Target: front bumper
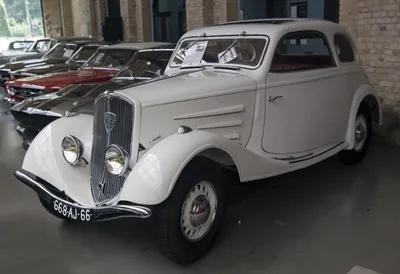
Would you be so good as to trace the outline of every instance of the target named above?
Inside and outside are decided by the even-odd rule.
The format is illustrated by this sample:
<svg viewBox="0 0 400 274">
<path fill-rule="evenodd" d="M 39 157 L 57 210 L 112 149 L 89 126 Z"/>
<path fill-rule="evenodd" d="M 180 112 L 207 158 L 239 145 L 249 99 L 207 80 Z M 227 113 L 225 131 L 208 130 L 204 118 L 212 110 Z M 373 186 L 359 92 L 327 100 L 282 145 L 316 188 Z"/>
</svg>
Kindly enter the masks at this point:
<svg viewBox="0 0 400 274">
<path fill-rule="evenodd" d="M 105 206 L 89 207 L 80 205 L 67 196 L 64 192 L 58 190 L 43 180 L 36 177 L 23 170 L 15 171 L 15 177 L 23 183 L 34 190 L 41 197 L 46 201 L 47 201 L 56 200 L 62 202 L 62 204 L 77 208 L 80 210 L 90 210 L 94 213 L 90 221 L 102 221 L 121 218 L 149 218 L 153 214 L 151 209 L 143 206 L 130 204 L 120 204 L 109 206 Z M 59 212 L 53 211 L 57 214 Z"/>
</svg>

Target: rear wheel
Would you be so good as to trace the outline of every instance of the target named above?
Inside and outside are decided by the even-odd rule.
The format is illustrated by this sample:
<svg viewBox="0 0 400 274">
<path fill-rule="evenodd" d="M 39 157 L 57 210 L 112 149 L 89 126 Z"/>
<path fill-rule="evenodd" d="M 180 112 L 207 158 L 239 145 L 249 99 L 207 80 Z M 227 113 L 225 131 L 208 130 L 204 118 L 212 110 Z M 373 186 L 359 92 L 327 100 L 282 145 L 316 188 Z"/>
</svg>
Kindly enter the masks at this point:
<svg viewBox="0 0 400 274">
<path fill-rule="evenodd" d="M 221 227 L 226 208 L 226 191 L 220 168 L 210 160 L 199 157 L 191 161 L 179 177 L 172 192 L 166 201 L 159 205 L 156 212 L 156 216 L 158 232 L 158 242 L 161 252 L 166 256 L 181 264 L 187 264 L 195 261 L 203 257 L 212 246 L 217 235 Z"/>
<path fill-rule="evenodd" d="M 370 110 L 367 105 L 362 104 L 359 109 L 356 117 L 354 129 L 354 146 L 352 150 L 344 150 L 339 153 L 339 158 L 344 164 L 349 165 L 355 165 L 361 162 L 367 154 L 371 137 L 371 133 L 372 129 L 371 120 Z"/>
</svg>

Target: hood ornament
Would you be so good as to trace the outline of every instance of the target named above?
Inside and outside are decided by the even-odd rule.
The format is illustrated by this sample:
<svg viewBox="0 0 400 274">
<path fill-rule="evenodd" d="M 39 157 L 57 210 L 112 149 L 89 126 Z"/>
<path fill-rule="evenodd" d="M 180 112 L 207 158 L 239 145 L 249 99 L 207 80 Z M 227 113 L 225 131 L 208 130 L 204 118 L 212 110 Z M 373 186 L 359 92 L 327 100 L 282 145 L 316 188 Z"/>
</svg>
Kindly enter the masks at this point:
<svg viewBox="0 0 400 274">
<path fill-rule="evenodd" d="M 113 129 L 115 125 L 116 119 L 117 118 L 115 114 L 111 112 L 105 112 L 104 117 L 104 122 L 105 128 L 108 134 L 109 133 L 113 130 Z"/>
</svg>

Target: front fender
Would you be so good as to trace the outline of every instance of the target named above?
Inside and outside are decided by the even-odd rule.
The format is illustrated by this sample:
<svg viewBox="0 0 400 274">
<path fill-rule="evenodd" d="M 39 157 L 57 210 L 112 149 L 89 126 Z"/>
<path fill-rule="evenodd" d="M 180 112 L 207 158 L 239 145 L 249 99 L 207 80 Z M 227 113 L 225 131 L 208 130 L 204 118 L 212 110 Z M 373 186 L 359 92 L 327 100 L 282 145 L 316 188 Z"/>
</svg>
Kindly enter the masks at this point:
<svg viewBox="0 0 400 274">
<path fill-rule="evenodd" d="M 377 113 L 377 123 L 382 126 L 383 121 L 382 117 L 383 117 L 381 104 L 380 103 L 377 92 L 373 88 L 373 87 L 367 84 L 365 84 L 360 86 L 354 94 L 349 117 L 347 130 L 346 135 L 346 142 L 348 143 L 348 147 L 345 149 L 352 149 L 354 146 L 354 130 L 355 122 L 358 110 L 362 102 L 367 98 L 372 97 L 376 102 L 377 108 L 378 106 Z"/>
<path fill-rule="evenodd" d="M 65 161 L 62 155 L 61 148 L 61 144 L 64 137 L 68 135 L 73 135 L 81 141 L 84 147 L 83 156 L 90 163 L 90 158 L 92 143 L 92 125 L 93 121 L 92 116 L 82 114 L 77 116 L 65 118 L 60 118 L 46 126 L 35 138 L 27 151 L 22 164 L 22 169 L 31 173 L 48 182 L 58 189 L 65 192 L 68 196 L 83 205 L 90 206 L 94 205 L 89 182 L 90 180 L 90 172 L 89 165 L 81 166 L 72 166 Z"/>
<path fill-rule="evenodd" d="M 170 194 L 180 174 L 189 161 L 201 152 L 211 148 L 215 148 L 223 151 L 228 154 L 236 165 L 239 175 L 241 181 L 256 179 L 255 177 L 275 172 L 282 168 L 282 164 L 259 155 L 247 149 L 228 139 L 210 132 L 197 130 L 181 135 L 177 134 L 167 137 L 155 145 L 141 157 L 132 170 L 126 180 L 120 195 L 119 200 L 132 202 L 144 205 L 155 205 L 164 201 Z"/>
</svg>

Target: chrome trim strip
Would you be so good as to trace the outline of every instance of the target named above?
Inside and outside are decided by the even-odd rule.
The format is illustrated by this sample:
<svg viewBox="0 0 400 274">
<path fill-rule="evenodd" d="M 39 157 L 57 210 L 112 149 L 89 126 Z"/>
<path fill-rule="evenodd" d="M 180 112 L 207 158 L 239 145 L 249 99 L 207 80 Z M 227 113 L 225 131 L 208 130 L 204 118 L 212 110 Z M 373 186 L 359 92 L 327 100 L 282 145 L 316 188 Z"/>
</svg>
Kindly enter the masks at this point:
<svg viewBox="0 0 400 274">
<path fill-rule="evenodd" d="M 100 216 L 100 217 L 94 219 L 96 221 L 102 221 L 120 218 L 127 218 L 131 217 L 138 218 L 148 218 L 152 216 L 152 211 L 148 208 L 143 206 L 131 205 L 118 205 L 110 206 L 92 207 L 84 206 L 67 201 L 64 199 L 60 198 L 52 193 L 46 188 L 44 186 L 27 175 L 22 171 L 15 171 L 15 177 L 25 184 L 30 187 L 39 194 L 50 196 L 51 198 L 56 199 L 60 201 L 64 204 L 82 209 L 91 209 L 95 214 Z M 102 219 L 101 216 L 105 214 L 111 215 Z"/>
</svg>

